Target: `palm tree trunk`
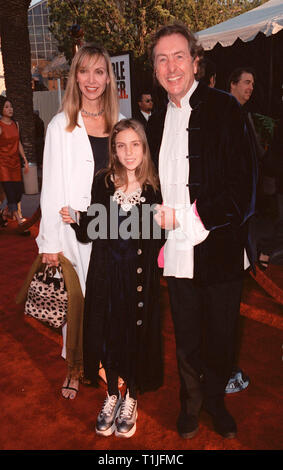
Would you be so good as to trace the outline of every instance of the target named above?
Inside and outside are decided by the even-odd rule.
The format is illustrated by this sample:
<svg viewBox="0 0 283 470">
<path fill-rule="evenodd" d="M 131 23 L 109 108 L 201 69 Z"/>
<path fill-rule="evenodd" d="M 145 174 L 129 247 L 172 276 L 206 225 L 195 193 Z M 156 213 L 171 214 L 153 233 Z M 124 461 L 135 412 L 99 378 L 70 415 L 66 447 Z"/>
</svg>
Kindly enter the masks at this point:
<svg viewBox="0 0 283 470">
<path fill-rule="evenodd" d="M 12 102 L 14 109 L 14 117 L 19 123 L 22 143 L 25 151 L 26 156 L 29 161 L 36 161 L 34 146 L 33 96 L 31 74 L 31 58 L 29 36 L 27 19 L 30 0 L 10 0 L 8 1 L 2 1 L 0 7 L 0 22 L 1 44 L 6 90 L 6 94 Z"/>
</svg>

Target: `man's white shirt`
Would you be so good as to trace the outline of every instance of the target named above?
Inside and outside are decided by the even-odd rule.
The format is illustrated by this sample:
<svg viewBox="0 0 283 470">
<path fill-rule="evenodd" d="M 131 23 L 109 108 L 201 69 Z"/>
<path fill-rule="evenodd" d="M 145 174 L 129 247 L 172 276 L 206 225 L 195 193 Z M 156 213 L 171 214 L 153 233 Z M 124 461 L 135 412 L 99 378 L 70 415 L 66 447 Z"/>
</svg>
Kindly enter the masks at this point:
<svg viewBox="0 0 283 470">
<path fill-rule="evenodd" d="M 190 98 L 199 83 L 196 80 L 189 91 L 181 101 L 181 108 L 177 107 L 173 102 L 169 101 L 165 119 L 163 135 L 159 157 L 159 174 L 164 205 L 176 209 L 176 218 L 179 223 L 179 227 L 170 231 L 164 249 L 164 275 L 169 276 L 193 278 L 194 266 L 194 245 L 202 242 L 208 236 L 209 232 L 204 227 L 198 216 L 194 212 L 190 199 L 189 191 L 187 185 L 189 177 L 189 159 L 185 157 L 188 155 L 188 132 L 187 130 L 191 112 L 191 107 L 189 103 Z"/>
<path fill-rule="evenodd" d="M 147 113 L 141 110 L 140 111 L 147 121 L 148 121 L 150 116 L 151 116 L 151 113 Z"/>
</svg>

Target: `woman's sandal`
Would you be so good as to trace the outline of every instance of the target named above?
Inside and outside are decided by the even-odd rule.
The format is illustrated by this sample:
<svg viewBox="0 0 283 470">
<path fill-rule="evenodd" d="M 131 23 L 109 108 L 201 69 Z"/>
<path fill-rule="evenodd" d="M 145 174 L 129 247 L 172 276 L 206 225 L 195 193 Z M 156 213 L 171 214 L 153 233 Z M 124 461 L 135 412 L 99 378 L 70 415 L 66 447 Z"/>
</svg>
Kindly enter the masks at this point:
<svg viewBox="0 0 283 470">
<path fill-rule="evenodd" d="M 124 380 L 120 377 L 118 377 L 118 388 L 122 388 L 124 384 Z"/>
<path fill-rule="evenodd" d="M 71 395 L 67 396 L 64 396 L 62 393 L 63 398 L 67 399 L 71 399 L 75 399 L 77 394 L 79 390 L 78 389 L 74 387 L 70 387 L 70 385 L 71 379 L 69 378 L 67 379 L 67 383 L 66 385 L 61 387 L 61 391 L 66 390 L 70 390 L 76 392 L 75 396 L 72 398 L 71 397 Z"/>
<path fill-rule="evenodd" d="M 99 369 L 99 373 L 98 371 L 99 377 L 105 384 L 107 384 L 107 382 L 105 370 L 101 363 L 100 362 Z"/>
</svg>

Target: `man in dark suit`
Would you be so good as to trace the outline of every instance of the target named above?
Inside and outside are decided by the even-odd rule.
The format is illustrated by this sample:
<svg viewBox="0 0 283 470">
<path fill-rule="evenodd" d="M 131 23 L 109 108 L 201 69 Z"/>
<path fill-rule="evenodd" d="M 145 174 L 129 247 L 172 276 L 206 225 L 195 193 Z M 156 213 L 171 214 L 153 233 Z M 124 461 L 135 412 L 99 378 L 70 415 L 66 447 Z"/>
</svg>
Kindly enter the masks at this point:
<svg viewBox="0 0 283 470">
<path fill-rule="evenodd" d="M 153 37 L 151 49 L 155 75 L 160 85 L 167 91 L 169 100 L 167 107 L 152 115 L 147 126 L 147 135 L 152 156 L 159 171 L 163 201 L 163 205 L 157 207 L 156 221 L 170 232 L 164 248 L 164 274 L 167 278 L 176 340 L 176 349 L 180 383 L 180 397 L 181 407 L 177 422 L 178 433 L 184 438 L 192 438 L 197 432 L 201 406 L 211 415 L 216 432 L 227 438 L 235 437 L 237 430 L 236 423 L 224 404 L 225 388 L 232 370 L 235 344 L 235 335 L 241 299 L 243 274 L 246 267 L 255 263 L 249 240 L 249 220 L 254 213 L 256 180 L 256 164 L 239 104 L 230 94 L 217 90 L 195 80 L 200 49 L 195 38 L 185 26 L 174 24 L 160 28 Z"/>
<path fill-rule="evenodd" d="M 145 128 L 146 128 L 147 124 L 152 112 L 153 106 L 153 100 L 151 94 L 148 92 L 142 92 L 138 97 L 138 109 L 133 114 L 133 118 L 137 120 L 142 123 Z"/>
</svg>

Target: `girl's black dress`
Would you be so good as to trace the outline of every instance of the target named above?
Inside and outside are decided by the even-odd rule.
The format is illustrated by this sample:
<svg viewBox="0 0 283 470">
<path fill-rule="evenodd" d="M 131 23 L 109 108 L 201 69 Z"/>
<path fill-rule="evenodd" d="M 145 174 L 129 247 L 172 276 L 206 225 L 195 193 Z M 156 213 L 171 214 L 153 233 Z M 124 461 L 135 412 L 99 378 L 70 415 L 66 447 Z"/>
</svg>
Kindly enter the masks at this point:
<svg viewBox="0 0 283 470">
<path fill-rule="evenodd" d="M 102 204 L 107 210 L 107 239 L 94 239 L 91 254 L 86 286 L 84 321 L 84 366 L 85 378 L 97 385 L 99 362 L 106 368 L 113 369 L 127 382 L 133 381 L 140 392 L 158 388 L 162 384 L 163 370 L 162 364 L 161 327 L 159 301 L 159 269 L 157 263 L 158 254 L 164 240 L 152 238 L 142 239 L 142 204 L 153 204 L 161 202 L 161 195 L 148 186 L 142 191 L 140 203 L 135 206 L 138 210 L 139 230 L 136 238 L 123 239 L 118 232 L 118 238 L 110 238 L 110 199 L 114 205 L 112 197 L 116 190 L 110 178 L 105 183 L 105 172 L 95 176 L 92 192 L 92 203 Z M 73 226 L 80 241 L 88 242 L 87 227 L 93 218 L 82 212 L 80 226 Z M 118 227 L 131 215 L 131 211 L 121 213 L 119 205 Z M 151 212 L 151 234 L 155 223 Z"/>
</svg>

